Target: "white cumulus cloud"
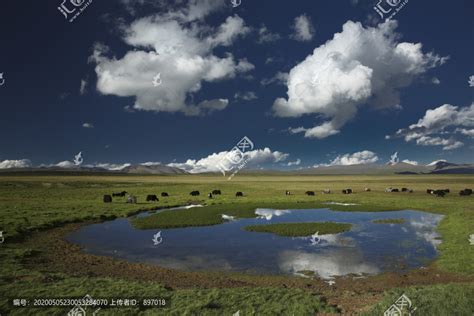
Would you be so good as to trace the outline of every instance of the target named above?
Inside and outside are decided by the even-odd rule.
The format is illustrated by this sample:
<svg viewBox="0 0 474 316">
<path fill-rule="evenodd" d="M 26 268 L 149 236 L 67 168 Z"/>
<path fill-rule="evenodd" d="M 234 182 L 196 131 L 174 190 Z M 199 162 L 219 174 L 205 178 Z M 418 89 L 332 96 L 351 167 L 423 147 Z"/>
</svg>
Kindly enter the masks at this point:
<svg viewBox="0 0 474 316">
<path fill-rule="evenodd" d="M 6 160 L 0 161 L 0 169 L 23 168 L 31 167 L 31 161 L 27 159 L 22 159 L 20 160 Z"/>
<path fill-rule="evenodd" d="M 378 162 L 379 158 L 374 152 L 366 150 L 358 152 L 345 154 L 343 155 L 339 155 L 335 158 L 328 164 L 318 164 L 313 167 L 330 166 L 346 166 L 351 165 L 368 164 Z"/>
<path fill-rule="evenodd" d="M 82 124 L 82 127 L 91 129 L 94 128 L 94 125 L 91 123 L 86 122 Z"/>
<path fill-rule="evenodd" d="M 469 78 L 468 83 L 470 87 L 474 87 L 474 75 L 471 75 Z"/>
<path fill-rule="evenodd" d="M 223 162 L 227 162 L 229 155 L 233 155 L 231 151 L 223 151 L 218 153 L 214 153 L 198 160 L 194 159 L 189 159 L 184 162 L 169 163 L 168 166 L 180 168 L 191 173 L 216 172 L 220 172 L 219 165 Z M 258 149 L 246 152 L 246 156 L 248 160 L 247 166 L 256 166 L 265 163 L 276 163 L 285 161 L 289 156 L 289 154 L 277 151 L 273 151 L 269 148 L 265 148 L 263 149 Z"/>
<path fill-rule="evenodd" d="M 377 26 L 365 28 L 359 23 L 349 21 L 344 24 L 342 32 L 335 34 L 333 38 L 314 50 L 313 53 L 291 70 L 287 82 L 287 98 L 277 98 L 272 106 L 276 116 L 285 117 L 298 117 L 309 114 L 318 116 L 327 119 L 321 125 L 304 129 L 305 137 L 323 138 L 340 133 L 341 128 L 350 120 L 356 116 L 359 107 L 367 105 L 377 108 L 388 108 L 397 109 L 401 108 L 400 101 L 399 89 L 410 85 L 412 81 L 432 68 L 442 64 L 446 61 L 448 57 L 441 57 L 432 53 L 423 53 L 421 43 L 398 42 L 400 35 L 395 32 L 397 22 L 391 20 Z"/>
<path fill-rule="evenodd" d="M 214 28 L 204 23 L 204 17 L 221 6 L 217 1 L 189 1 L 187 6 L 164 13 L 141 18 L 123 27 L 123 40 L 131 49 L 119 58 L 110 56 L 109 48 L 101 44 L 96 44 L 90 60 L 96 64 L 97 88 L 101 94 L 135 98 L 134 109 L 161 112 L 182 112 L 188 115 L 198 115 L 224 109 L 228 105 L 223 97 L 216 100 L 204 100 L 195 104 L 189 101 L 201 88 L 204 83 L 210 83 L 232 78 L 254 69 L 253 65 L 245 59 L 236 60 L 230 52 L 218 56 L 213 52 L 217 47 L 224 48 L 231 46 L 238 38 L 244 36 L 250 32 L 243 19 L 236 15 L 230 16 L 218 27 Z M 151 81 L 160 73 L 161 84 L 154 86 Z"/>
<path fill-rule="evenodd" d="M 426 146 L 443 146 L 443 150 L 453 150 L 461 147 L 465 144 L 452 135 L 459 133 L 470 138 L 474 137 L 474 129 L 466 129 L 466 127 L 474 127 L 474 102 L 471 106 L 463 107 L 454 106 L 449 104 L 445 104 L 434 109 L 427 110 L 424 116 L 415 124 L 410 125 L 408 128 L 400 129 L 396 132 L 395 137 L 403 137 L 406 142 L 414 141 L 417 145 Z"/>
</svg>

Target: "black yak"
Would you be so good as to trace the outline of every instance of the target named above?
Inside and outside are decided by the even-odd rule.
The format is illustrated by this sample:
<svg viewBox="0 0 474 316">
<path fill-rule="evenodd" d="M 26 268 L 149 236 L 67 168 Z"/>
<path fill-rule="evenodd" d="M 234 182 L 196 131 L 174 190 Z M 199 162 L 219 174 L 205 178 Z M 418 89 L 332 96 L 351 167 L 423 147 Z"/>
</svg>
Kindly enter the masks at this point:
<svg viewBox="0 0 474 316">
<path fill-rule="evenodd" d="M 146 201 L 148 202 L 152 201 L 150 202 L 158 202 L 159 200 L 157 196 L 155 195 L 147 195 Z"/>
<path fill-rule="evenodd" d="M 460 196 L 468 196 L 472 195 L 473 191 L 472 189 L 463 189 L 465 190 L 461 190 L 459 193 Z"/>
<path fill-rule="evenodd" d="M 103 202 L 106 203 L 112 203 L 112 196 L 108 195 L 104 195 L 103 198 Z"/>
</svg>

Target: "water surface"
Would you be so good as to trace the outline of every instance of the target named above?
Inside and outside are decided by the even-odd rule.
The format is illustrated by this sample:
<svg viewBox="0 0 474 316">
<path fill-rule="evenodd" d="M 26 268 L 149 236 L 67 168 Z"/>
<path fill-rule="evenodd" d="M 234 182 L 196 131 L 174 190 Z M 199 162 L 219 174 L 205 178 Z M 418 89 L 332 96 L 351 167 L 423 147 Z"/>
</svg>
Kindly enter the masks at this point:
<svg viewBox="0 0 474 316">
<path fill-rule="evenodd" d="M 120 219 L 84 227 L 66 237 L 68 241 L 78 244 L 88 253 L 115 257 L 130 261 L 152 264 L 182 270 L 218 270 L 265 274 L 297 274 L 303 271 L 311 271 L 322 278 L 352 274 L 366 274 L 373 275 L 388 271 L 400 272 L 426 265 L 437 256 L 436 246 L 441 242 L 435 228 L 443 216 L 424 212 L 407 210 L 391 212 L 360 212 L 332 211 L 328 209 L 296 210 L 284 210 L 256 209 L 257 218 L 232 220 L 216 226 L 182 228 L 161 230 L 162 243 L 154 246 L 153 237 L 159 230 L 139 230 L 132 227 L 128 219 Z M 283 237 L 268 233 L 249 232 L 244 230 L 245 226 L 263 224 L 289 222 L 314 222 L 317 221 L 329 221 L 353 224 L 351 231 L 338 234 L 322 235 L 319 243 L 312 243 L 309 237 Z M 405 224 L 374 224 L 373 220 L 387 219 L 404 218 Z"/>
</svg>

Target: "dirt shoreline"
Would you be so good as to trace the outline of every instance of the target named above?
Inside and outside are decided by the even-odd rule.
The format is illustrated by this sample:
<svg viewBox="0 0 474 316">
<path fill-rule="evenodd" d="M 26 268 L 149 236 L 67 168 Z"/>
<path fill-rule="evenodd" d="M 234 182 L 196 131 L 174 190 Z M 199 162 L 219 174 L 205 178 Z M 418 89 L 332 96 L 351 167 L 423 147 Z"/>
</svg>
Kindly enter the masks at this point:
<svg viewBox="0 0 474 316">
<path fill-rule="evenodd" d="M 176 270 L 140 263 L 132 263 L 119 259 L 88 254 L 83 252 L 80 246 L 67 242 L 64 238 L 67 234 L 84 226 L 99 222 L 92 222 L 74 223 L 44 231 L 33 233 L 21 244 L 38 251 L 38 255 L 28 259 L 24 264 L 28 268 L 45 272 L 61 272 L 71 276 L 106 277 L 128 280 L 152 282 L 157 282 L 171 289 L 197 289 L 251 287 L 278 287 L 303 289 L 322 296 L 332 305 L 337 306 L 343 314 L 356 314 L 362 312 L 382 298 L 383 292 L 396 287 L 405 287 L 413 285 L 424 285 L 473 282 L 474 277 L 438 270 L 435 263 L 423 269 L 416 269 L 404 274 L 390 273 L 355 279 L 351 277 L 336 277 L 334 285 L 330 286 L 322 280 L 298 277 L 282 276 L 263 276 L 221 272 L 193 272 Z"/>
</svg>

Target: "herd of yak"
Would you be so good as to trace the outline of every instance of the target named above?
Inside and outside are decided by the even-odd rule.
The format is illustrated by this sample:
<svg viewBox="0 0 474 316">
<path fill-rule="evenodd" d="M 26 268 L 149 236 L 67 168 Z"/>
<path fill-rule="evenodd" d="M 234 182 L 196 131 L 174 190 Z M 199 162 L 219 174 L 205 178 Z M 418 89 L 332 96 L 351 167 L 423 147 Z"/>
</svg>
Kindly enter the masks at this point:
<svg viewBox="0 0 474 316">
<path fill-rule="evenodd" d="M 133 195 L 129 195 L 127 191 L 123 191 L 118 193 L 114 193 L 111 195 L 104 195 L 103 200 L 106 203 L 111 203 L 114 197 L 125 197 L 127 194 L 127 203 L 136 204 L 138 199 Z M 439 197 L 444 197 L 447 193 L 451 193 L 449 189 L 441 189 L 435 190 L 431 189 L 427 189 L 426 193 Z M 401 188 L 401 189 L 389 187 L 385 189 L 385 192 L 393 193 L 402 192 L 413 193 L 414 191 L 408 188 Z M 473 194 L 473 189 L 464 189 L 459 192 L 459 196 L 469 196 Z M 157 195 L 152 195 L 147 195 L 146 202 L 159 202 Z M 208 194 L 208 198 L 212 199 L 214 195 L 222 195 L 221 190 L 214 190 Z M 347 188 L 342 190 L 342 194 L 351 194 L 355 192 L 351 189 Z M 308 196 L 315 196 L 315 191 L 307 191 L 304 193 Z M 197 191 L 193 191 L 189 194 L 192 196 L 199 196 L 201 192 Z M 235 197 L 242 197 L 244 196 L 243 192 L 236 192 Z M 169 197 L 169 194 L 165 192 L 161 192 L 161 197 Z M 323 194 L 330 194 L 331 190 L 327 189 L 322 191 Z M 285 195 L 292 195 L 291 191 L 285 191 Z M 365 188 L 366 193 L 372 190 L 369 188 Z"/>
</svg>

